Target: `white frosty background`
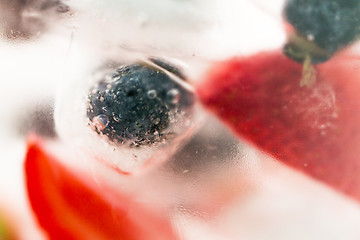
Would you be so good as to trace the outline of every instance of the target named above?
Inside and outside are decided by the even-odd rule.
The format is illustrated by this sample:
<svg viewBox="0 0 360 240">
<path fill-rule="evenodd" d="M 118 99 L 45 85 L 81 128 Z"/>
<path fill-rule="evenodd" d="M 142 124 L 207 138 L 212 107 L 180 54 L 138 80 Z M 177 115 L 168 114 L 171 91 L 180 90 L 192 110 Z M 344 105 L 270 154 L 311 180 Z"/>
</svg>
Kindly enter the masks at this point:
<svg viewBox="0 0 360 240">
<path fill-rule="evenodd" d="M 68 81 L 64 77 L 71 61 L 71 69 L 85 67 L 87 59 L 91 63 L 108 55 L 114 57 L 119 50 L 120 46 L 130 48 L 134 45 L 152 53 L 158 51 L 162 54 L 181 58 L 185 61 L 218 59 L 240 54 L 249 54 L 255 51 L 279 47 L 283 43 L 285 37 L 279 22 L 282 0 L 276 0 L 226 0 L 189 0 L 185 1 L 165 0 L 152 1 L 146 0 L 106 0 L 101 1 L 89 0 L 67 0 L 75 12 L 72 18 L 53 23 L 49 31 L 34 40 L 27 42 L 18 42 L 0 41 L 0 79 L 1 83 L 0 110 L 0 207 L 12 212 L 23 229 L 23 239 L 41 239 L 41 234 L 36 231 L 25 198 L 23 183 L 22 164 L 25 147 L 24 136 L 18 133 L 19 122 L 26 121 L 29 110 L 47 102 L 54 97 L 60 85 Z M 317 240 L 360 240 L 360 209 L 358 205 L 327 188 L 268 159 L 250 149 L 242 149 L 243 154 L 235 155 L 239 170 L 246 173 L 246 184 L 250 184 L 255 190 L 239 199 L 222 211 L 221 215 L 206 224 L 194 218 L 179 216 L 175 221 L 184 237 L 190 239 L 298 240 L 302 239 Z M 234 168 L 225 179 L 221 178 L 225 186 L 230 180 L 233 187 L 244 188 L 243 177 L 237 177 Z M 217 131 L 210 134 L 216 137 Z"/>
</svg>

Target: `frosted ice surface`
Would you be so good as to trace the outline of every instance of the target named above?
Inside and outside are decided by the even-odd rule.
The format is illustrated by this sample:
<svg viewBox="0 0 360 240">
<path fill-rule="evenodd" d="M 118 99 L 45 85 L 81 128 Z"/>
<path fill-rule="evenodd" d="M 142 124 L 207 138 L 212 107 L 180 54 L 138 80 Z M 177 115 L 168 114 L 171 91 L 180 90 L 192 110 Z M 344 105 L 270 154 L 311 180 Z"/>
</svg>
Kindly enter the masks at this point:
<svg viewBox="0 0 360 240">
<path fill-rule="evenodd" d="M 356 240 L 360 235 L 360 208 L 357 203 L 350 200 L 327 187 L 281 164 L 238 141 L 214 119 L 208 119 L 207 123 L 199 133 L 156 174 L 149 174 L 146 178 L 139 181 L 139 185 L 145 181 L 149 184 L 145 187 L 133 187 L 137 189 L 141 189 L 146 198 L 159 204 L 167 204 L 173 209 L 172 214 L 174 223 L 183 237 L 188 240 L 203 239 L 214 239 L 235 240 L 239 239 L 256 240 L 318 239 L 325 240 L 329 239 L 336 240 L 347 239 Z M 219 131 L 208 131 L 215 128 Z"/>
<path fill-rule="evenodd" d="M 2 93 L 0 97 L 0 132 L 0 199 L 14 209 L 21 205 L 19 216 L 27 214 L 22 177 L 22 155 L 24 151 L 23 137 L 17 136 L 17 123 L 26 120 L 27 110 L 40 108 L 59 91 L 58 106 L 68 117 L 63 129 L 78 129 L 83 123 L 79 114 L 87 112 L 82 108 L 92 81 L 83 77 L 90 75 L 95 77 L 97 68 L 101 65 L 110 65 L 115 61 L 126 61 L 156 55 L 163 57 L 178 58 L 189 66 L 184 72 L 193 80 L 202 65 L 198 62 L 232 56 L 280 46 L 285 38 L 281 23 L 274 15 L 279 17 L 282 1 L 208 0 L 177 1 L 173 0 L 101 1 L 69 0 L 65 2 L 75 14 L 65 19 L 52 16 L 48 11 L 45 19 L 51 19 L 43 30 L 30 41 L 12 42 L 3 38 L 0 42 L 0 55 Z M 133 191 L 140 190 L 147 200 L 167 205 L 172 210 L 173 220 L 184 239 L 232 239 L 265 240 L 309 239 L 358 240 L 359 236 L 360 211 L 358 205 L 305 177 L 276 164 L 235 139 L 215 121 L 208 121 L 208 125 L 197 135 L 161 169 L 153 170 L 133 184 Z M 3 11 L 16 1 L 5 0 L 0 2 L 1 16 L 16 25 L 19 12 Z M 105 158 L 124 151 L 103 143 Z M 72 143 L 87 146 L 86 134 L 79 130 Z M 148 150 L 136 155 L 131 151 L 123 153 L 134 159 L 151 156 L 153 152 Z M 179 101 L 176 88 L 167 92 L 170 103 Z M 30 233 L 34 227 L 30 217 L 26 216 L 23 224 Z M 170 149 L 166 159 L 178 149 Z M 115 114 L 114 119 L 119 121 L 122 116 Z M 100 125 L 105 126 L 106 122 L 101 118 Z M 101 140 L 95 139 L 92 144 L 96 145 Z M 0 30 L 4 32 L 5 26 L 0 24 Z M 41 16 L 35 14 L 36 18 L 41 22 Z M 150 98 L 158 95 L 150 92 Z M 32 30 L 36 35 L 38 30 Z"/>
<path fill-rule="evenodd" d="M 72 13 L 71 9 L 64 1 L 56 0 L 32 0 L 28 1 L 16 0 L 4 0 L 0 2 L 0 19 L 1 21 L 0 25 L 1 37 L 13 41 L 23 41 L 36 38 L 45 33 L 55 25 L 59 20 L 70 17 Z"/>
</svg>

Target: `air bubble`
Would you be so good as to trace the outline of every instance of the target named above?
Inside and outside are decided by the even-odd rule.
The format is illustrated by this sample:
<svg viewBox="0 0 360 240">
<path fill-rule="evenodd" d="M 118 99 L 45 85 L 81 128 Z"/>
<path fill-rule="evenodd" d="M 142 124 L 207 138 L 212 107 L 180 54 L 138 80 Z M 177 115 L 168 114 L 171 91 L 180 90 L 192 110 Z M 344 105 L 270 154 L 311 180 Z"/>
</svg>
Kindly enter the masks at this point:
<svg viewBox="0 0 360 240">
<path fill-rule="evenodd" d="M 108 125 L 109 124 L 109 120 L 107 116 L 102 114 L 100 115 L 99 115 L 95 117 L 94 117 L 92 121 L 95 128 L 100 131 L 104 130 Z"/>
<path fill-rule="evenodd" d="M 174 104 L 178 103 L 180 99 L 180 93 L 178 89 L 172 89 L 167 92 L 167 96 L 166 97 L 168 102 Z"/>
<path fill-rule="evenodd" d="M 153 99 L 155 99 L 157 97 L 157 93 L 156 90 L 152 89 L 153 90 L 149 90 L 147 93 L 148 98 Z"/>
</svg>

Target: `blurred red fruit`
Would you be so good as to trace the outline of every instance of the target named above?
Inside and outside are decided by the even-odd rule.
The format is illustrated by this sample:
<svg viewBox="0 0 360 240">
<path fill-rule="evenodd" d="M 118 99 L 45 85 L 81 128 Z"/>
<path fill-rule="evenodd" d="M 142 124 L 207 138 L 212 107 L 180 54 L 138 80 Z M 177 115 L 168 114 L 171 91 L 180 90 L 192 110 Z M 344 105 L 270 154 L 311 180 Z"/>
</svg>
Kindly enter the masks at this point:
<svg viewBox="0 0 360 240">
<path fill-rule="evenodd" d="M 103 197 L 103 190 L 99 187 L 91 176 L 84 176 L 68 168 L 64 165 L 50 152 L 46 151 L 46 144 L 37 138 L 32 137 L 28 142 L 28 146 L 25 163 L 26 183 L 29 199 L 33 210 L 41 227 L 46 231 L 50 239 L 66 239 L 81 240 L 85 239 L 108 240 L 112 239 L 131 240 L 158 239 L 168 240 L 177 239 L 167 218 L 153 212 L 136 202 L 127 195 L 119 193 L 119 190 L 114 191 L 111 199 Z"/>
<path fill-rule="evenodd" d="M 336 56 L 329 61 L 315 66 L 316 81 L 311 87 L 299 86 L 303 75 L 303 66 L 287 58 L 279 51 L 262 53 L 252 56 L 241 58 L 234 58 L 220 63 L 216 63 L 197 87 L 198 93 L 203 104 L 221 119 L 241 138 L 253 144 L 282 162 L 307 174 L 360 201 L 360 70 L 360 58 L 353 57 L 344 54 Z"/>
</svg>

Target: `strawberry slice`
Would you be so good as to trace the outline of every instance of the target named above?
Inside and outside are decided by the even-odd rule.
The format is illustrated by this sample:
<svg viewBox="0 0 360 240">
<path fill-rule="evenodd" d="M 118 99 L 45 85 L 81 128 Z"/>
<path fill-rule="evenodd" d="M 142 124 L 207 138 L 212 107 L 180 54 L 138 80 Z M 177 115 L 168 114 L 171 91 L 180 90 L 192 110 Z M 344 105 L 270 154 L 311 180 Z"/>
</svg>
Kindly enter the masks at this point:
<svg viewBox="0 0 360 240">
<path fill-rule="evenodd" d="M 32 137 L 28 142 L 28 146 L 25 163 L 26 183 L 30 203 L 40 225 L 47 233 L 50 239 L 68 239 L 78 240 L 87 239 L 106 240 L 113 239 L 132 240 L 155 239 L 177 239 L 168 220 L 157 212 L 152 211 L 136 202 L 130 197 L 124 194 L 120 193 L 118 189 L 111 192 L 111 198 L 103 196 L 106 189 L 101 188 L 91 176 L 85 176 L 68 168 L 57 159 L 53 154 L 46 150 L 46 144 L 37 138 Z"/>
<path fill-rule="evenodd" d="M 251 143 L 282 162 L 311 176 L 360 201 L 360 80 L 360 59 L 343 54 L 334 57 L 326 63 L 317 65 L 313 68 L 312 75 L 307 72 L 303 72 L 303 66 L 286 57 L 279 51 L 275 51 L 242 58 L 235 58 L 216 64 L 197 87 L 197 91 L 203 104 L 221 119 L 241 138 Z M 304 78 L 315 80 L 314 83 L 304 85 Z"/>
</svg>

